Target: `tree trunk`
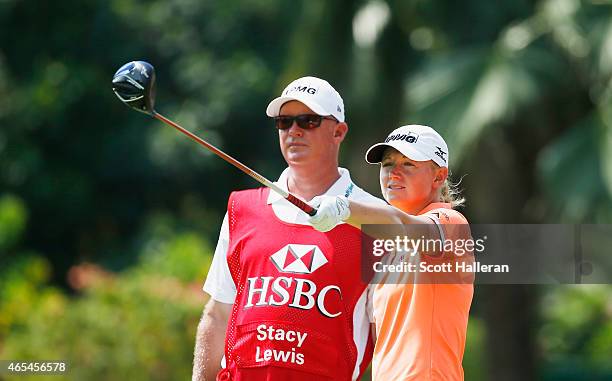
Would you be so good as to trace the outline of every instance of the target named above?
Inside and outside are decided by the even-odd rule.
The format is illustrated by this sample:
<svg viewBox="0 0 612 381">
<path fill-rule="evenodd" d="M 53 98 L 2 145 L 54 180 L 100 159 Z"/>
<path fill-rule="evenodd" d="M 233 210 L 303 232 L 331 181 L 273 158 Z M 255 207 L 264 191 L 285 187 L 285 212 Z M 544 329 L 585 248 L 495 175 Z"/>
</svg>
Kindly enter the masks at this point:
<svg viewBox="0 0 612 381">
<path fill-rule="evenodd" d="M 474 303 L 486 326 L 485 357 L 487 379 L 493 381 L 530 381 L 536 379 L 537 372 L 535 364 L 536 355 L 535 334 L 538 285 L 480 285 L 475 290 Z M 529 178 L 533 173 L 521 170 L 514 155 L 529 153 L 524 152 L 514 153 L 508 138 L 500 128 L 486 133 L 480 141 L 479 147 L 474 150 L 477 154 L 467 159 L 464 167 L 468 169 L 465 184 L 467 202 L 466 213 L 471 223 L 525 223 L 524 207 L 528 197 L 531 193 Z"/>
</svg>

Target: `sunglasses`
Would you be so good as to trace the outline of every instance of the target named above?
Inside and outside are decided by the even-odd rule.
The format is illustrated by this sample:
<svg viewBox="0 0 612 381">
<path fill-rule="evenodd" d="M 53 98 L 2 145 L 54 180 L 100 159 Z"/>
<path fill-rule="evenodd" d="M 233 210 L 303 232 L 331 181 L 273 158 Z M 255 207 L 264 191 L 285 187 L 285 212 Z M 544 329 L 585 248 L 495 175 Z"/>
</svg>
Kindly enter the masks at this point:
<svg viewBox="0 0 612 381">
<path fill-rule="evenodd" d="M 289 116 L 280 116 L 274 117 L 275 123 L 276 128 L 280 130 L 285 130 L 291 128 L 294 122 L 302 129 L 313 129 L 319 127 L 324 119 L 337 120 L 332 117 L 326 117 L 314 114 L 301 114 L 303 115 Z"/>
</svg>

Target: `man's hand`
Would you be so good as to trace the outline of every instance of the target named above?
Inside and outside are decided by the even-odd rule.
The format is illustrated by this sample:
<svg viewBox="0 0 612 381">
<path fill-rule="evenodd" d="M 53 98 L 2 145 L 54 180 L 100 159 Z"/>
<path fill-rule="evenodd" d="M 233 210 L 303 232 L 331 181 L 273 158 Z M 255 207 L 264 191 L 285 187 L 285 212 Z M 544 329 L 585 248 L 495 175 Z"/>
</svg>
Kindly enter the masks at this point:
<svg viewBox="0 0 612 381">
<path fill-rule="evenodd" d="M 315 196 L 309 204 L 318 209 L 316 215 L 309 218 L 309 223 L 316 229 L 322 232 L 327 232 L 333 229 L 338 224 L 348 219 L 350 215 L 350 211 L 349 202 L 347 198 L 343 196 Z"/>
</svg>

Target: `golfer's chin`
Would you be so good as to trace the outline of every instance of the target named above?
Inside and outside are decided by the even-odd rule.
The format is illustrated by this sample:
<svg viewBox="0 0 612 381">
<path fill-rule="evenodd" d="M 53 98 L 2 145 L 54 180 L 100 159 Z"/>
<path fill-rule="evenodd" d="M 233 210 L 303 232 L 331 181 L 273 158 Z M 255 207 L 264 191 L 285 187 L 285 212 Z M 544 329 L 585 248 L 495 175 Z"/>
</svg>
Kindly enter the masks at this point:
<svg viewBox="0 0 612 381">
<path fill-rule="evenodd" d="M 398 190 L 394 190 L 385 192 L 385 200 L 391 205 L 401 210 L 405 209 L 408 203 L 409 196 L 405 190 L 402 191 Z"/>
<path fill-rule="evenodd" d="M 289 147 L 285 153 L 284 157 L 288 164 L 296 165 L 305 164 L 313 159 L 311 156 L 310 151 L 308 147 L 302 146 L 298 146 L 294 147 Z"/>
<path fill-rule="evenodd" d="M 401 202 L 401 200 L 407 199 L 409 196 L 406 189 L 405 188 L 403 189 L 385 189 L 384 192 L 384 196 L 385 198 L 389 203 L 393 205 L 394 202 Z"/>
</svg>

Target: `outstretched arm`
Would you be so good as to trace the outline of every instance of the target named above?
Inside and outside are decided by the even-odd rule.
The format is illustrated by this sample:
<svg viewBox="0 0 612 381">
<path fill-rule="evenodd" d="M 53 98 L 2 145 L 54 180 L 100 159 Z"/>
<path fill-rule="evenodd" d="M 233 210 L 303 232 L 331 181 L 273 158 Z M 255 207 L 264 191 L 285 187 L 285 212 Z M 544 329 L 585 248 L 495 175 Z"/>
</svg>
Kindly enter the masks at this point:
<svg viewBox="0 0 612 381">
<path fill-rule="evenodd" d="M 433 222 L 430 218 L 426 217 L 411 215 L 404 212 L 399 209 L 389 205 L 376 204 L 350 200 L 349 205 L 350 214 L 345 222 L 355 227 L 359 228 L 364 224 L 393 224 L 395 225 L 432 224 Z"/>
<path fill-rule="evenodd" d="M 353 200 L 349 200 L 343 196 L 317 196 L 310 202 L 317 210 L 317 214 L 309 219 L 309 221 L 315 229 L 325 232 L 331 230 L 339 223 L 344 222 L 358 228 L 365 224 L 413 225 L 433 225 L 434 221 L 430 217 L 410 215 L 390 205 L 385 205 L 377 203 L 369 203 Z"/>
<path fill-rule="evenodd" d="M 441 229 L 431 217 L 410 215 L 392 206 L 387 205 L 350 200 L 343 196 L 317 196 L 310 202 L 317 210 L 317 214 L 309 219 L 312 226 L 319 231 L 326 232 L 331 230 L 340 223 L 344 222 L 361 229 L 363 225 L 395 225 L 396 228 L 390 230 L 370 229 L 366 233 L 374 238 L 386 239 L 393 238 L 388 235 L 392 231 L 397 234 L 399 228 L 403 237 L 417 239 L 442 239 Z M 431 251 L 421 249 L 420 253 L 435 256 L 441 255 L 439 249 Z"/>
</svg>

